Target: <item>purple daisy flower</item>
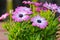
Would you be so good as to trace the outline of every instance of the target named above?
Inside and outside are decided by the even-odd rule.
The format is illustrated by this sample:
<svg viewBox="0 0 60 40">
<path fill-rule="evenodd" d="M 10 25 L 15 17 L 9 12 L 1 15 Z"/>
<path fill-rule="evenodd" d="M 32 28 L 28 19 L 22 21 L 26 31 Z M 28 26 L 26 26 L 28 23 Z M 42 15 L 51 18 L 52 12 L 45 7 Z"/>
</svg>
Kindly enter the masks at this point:
<svg viewBox="0 0 60 40">
<path fill-rule="evenodd" d="M 59 13 L 60 13 L 60 7 L 58 7 L 56 11 Z"/>
<path fill-rule="evenodd" d="M 18 12 L 14 11 L 16 12 L 13 12 L 13 14 L 12 18 L 17 22 L 28 21 L 30 18 L 30 16 L 25 14 L 27 13 L 23 11 Z"/>
<path fill-rule="evenodd" d="M 40 2 L 34 2 L 33 4 L 38 7 L 42 5 L 42 2 L 38 3 Z"/>
<path fill-rule="evenodd" d="M 36 7 L 36 11 L 39 12 L 42 10 L 47 11 L 45 10 L 49 10 L 45 7 Z"/>
<path fill-rule="evenodd" d="M 25 7 L 20 6 L 22 7 L 18 7 L 14 10 L 17 11 L 24 11 L 28 13 L 26 14 L 32 14 L 31 8 Z"/>
<path fill-rule="evenodd" d="M 40 12 L 41 8 L 40 7 L 36 7 L 36 11 L 39 12 Z"/>
<path fill-rule="evenodd" d="M 48 22 L 43 18 L 38 15 L 36 16 L 32 18 L 31 17 L 31 22 L 33 22 L 32 25 L 35 26 L 40 27 L 38 28 L 44 29 L 48 24 Z"/>
<path fill-rule="evenodd" d="M 43 5 L 43 7 L 45 7 L 49 9 L 51 9 L 51 3 L 48 4 L 46 1 Z"/>
<path fill-rule="evenodd" d="M 42 7 L 42 8 L 44 11 L 49 9 L 45 7 Z"/>
<path fill-rule="evenodd" d="M 52 8 L 52 10 L 55 10 L 59 7 L 55 4 L 51 4 Z"/>
<path fill-rule="evenodd" d="M 27 1 L 24 1 L 21 3 L 28 4 Z"/>
<path fill-rule="evenodd" d="M 34 2 L 28 1 L 24 1 L 21 3 L 28 4 L 32 4 Z"/>
</svg>

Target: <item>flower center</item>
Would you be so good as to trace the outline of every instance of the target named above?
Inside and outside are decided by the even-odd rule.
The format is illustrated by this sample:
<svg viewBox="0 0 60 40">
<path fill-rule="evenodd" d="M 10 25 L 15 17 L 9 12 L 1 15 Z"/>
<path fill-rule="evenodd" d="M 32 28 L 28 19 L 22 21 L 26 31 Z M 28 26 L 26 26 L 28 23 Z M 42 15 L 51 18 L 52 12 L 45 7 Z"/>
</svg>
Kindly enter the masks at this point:
<svg viewBox="0 0 60 40">
<path fill-rule="evenodd" d="M 20 14 L 19 17 L 23 17 L 23 14 Z"/>
<path fill-rule="evenodd" d="M 38 23 L 41 23 L 41 20 L 37 20 Z"/>
</svg>

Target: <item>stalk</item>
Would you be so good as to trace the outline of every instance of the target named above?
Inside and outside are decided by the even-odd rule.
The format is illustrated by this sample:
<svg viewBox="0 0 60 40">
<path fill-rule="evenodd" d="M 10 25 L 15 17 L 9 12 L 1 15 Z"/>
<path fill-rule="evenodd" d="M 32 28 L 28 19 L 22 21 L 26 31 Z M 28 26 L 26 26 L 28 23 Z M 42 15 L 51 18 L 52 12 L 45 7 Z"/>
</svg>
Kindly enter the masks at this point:
<svg viewBox="0 0 60 40">
<path fill-rule="evenodd" d="M 12 2 L 14 1 L 10 0 L 7 0 L 7 12 L 8 12 L 10 16 L 9 15 L 10 20 L 9 18 L 10 24 L 12 20 L 11 16 L 12 18 L 12 11 L 13 7 L 11 6 L 13 5 Z"/>
<path fill-rule="evenodd" d="M 34 17 L 36 12 L 35 11 L 35 9 L 36 7 L 33 5 L 32 4 L 33 9 Z M 39 0 L 32 0 L 32 2 L 37 2 Z"/>
</svg>

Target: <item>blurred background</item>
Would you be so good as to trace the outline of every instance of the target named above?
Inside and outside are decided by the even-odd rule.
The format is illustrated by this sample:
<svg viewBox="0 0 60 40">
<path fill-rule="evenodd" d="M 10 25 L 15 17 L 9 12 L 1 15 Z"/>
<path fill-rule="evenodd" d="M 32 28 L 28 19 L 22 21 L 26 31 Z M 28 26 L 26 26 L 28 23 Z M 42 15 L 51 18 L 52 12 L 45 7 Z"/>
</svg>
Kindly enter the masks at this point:
<svg viewBox="0 0 60 40">
<path fill-rule="evenodd" d="M 1 15 L 5 13 L 7 9 L 7 0 L 0 0 L 0 18 L 1 16 Z M 17 6 L 29 6 L 21 3 L 23 2 L 21 1 L 30 1 L 28 0 L 12 0 L 13 2 L 12 1 L 13 7 L 14 10 Z M 46 2 L 47 1 L 49 3 L 54 3 L 58 5 L 59 7 L 60 3 L 60 0 L 38 0 L 38 2 Z M 29 0 L 31 1 L 33 0 Z"/>
</svg>

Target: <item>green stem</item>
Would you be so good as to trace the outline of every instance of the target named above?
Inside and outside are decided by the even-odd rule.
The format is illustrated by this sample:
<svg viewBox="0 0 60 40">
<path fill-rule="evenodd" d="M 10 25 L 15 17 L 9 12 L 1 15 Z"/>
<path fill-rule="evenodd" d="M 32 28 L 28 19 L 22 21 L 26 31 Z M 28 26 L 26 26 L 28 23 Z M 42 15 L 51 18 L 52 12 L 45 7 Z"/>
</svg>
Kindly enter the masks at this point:
<svg viewBox="0 0 60 40">
<path fill-rule="evenodd" d="M 13 3 L 12 5 L 12 0 L 7 0 L 7 12 L 9 13 L 10 17 L 10 24 L 12 20 L 12 17 L 11 19 L 12 16 L 12 10 L 13 8 L 12 7 Z"/>
<path fill-rule="evenodd" d="M 36 8 L 33 4 L 32 6 L 34 15 L 33 16 L 37 15 L 35 14 L 36 12 L 35 13 L 36 9 L 34 8 Z M 32 0 L 33 2 L 37 2 L 39 0 Z"/>
<path fill-rule="evenodd" d="M 39 0 L 32 0 L 33 2 L 37 2 Z"/>
<path fill-rule="evenodd" d="M 30 9 L 32 7 L 31 3 L 30 5 Z"/>
</svg>

